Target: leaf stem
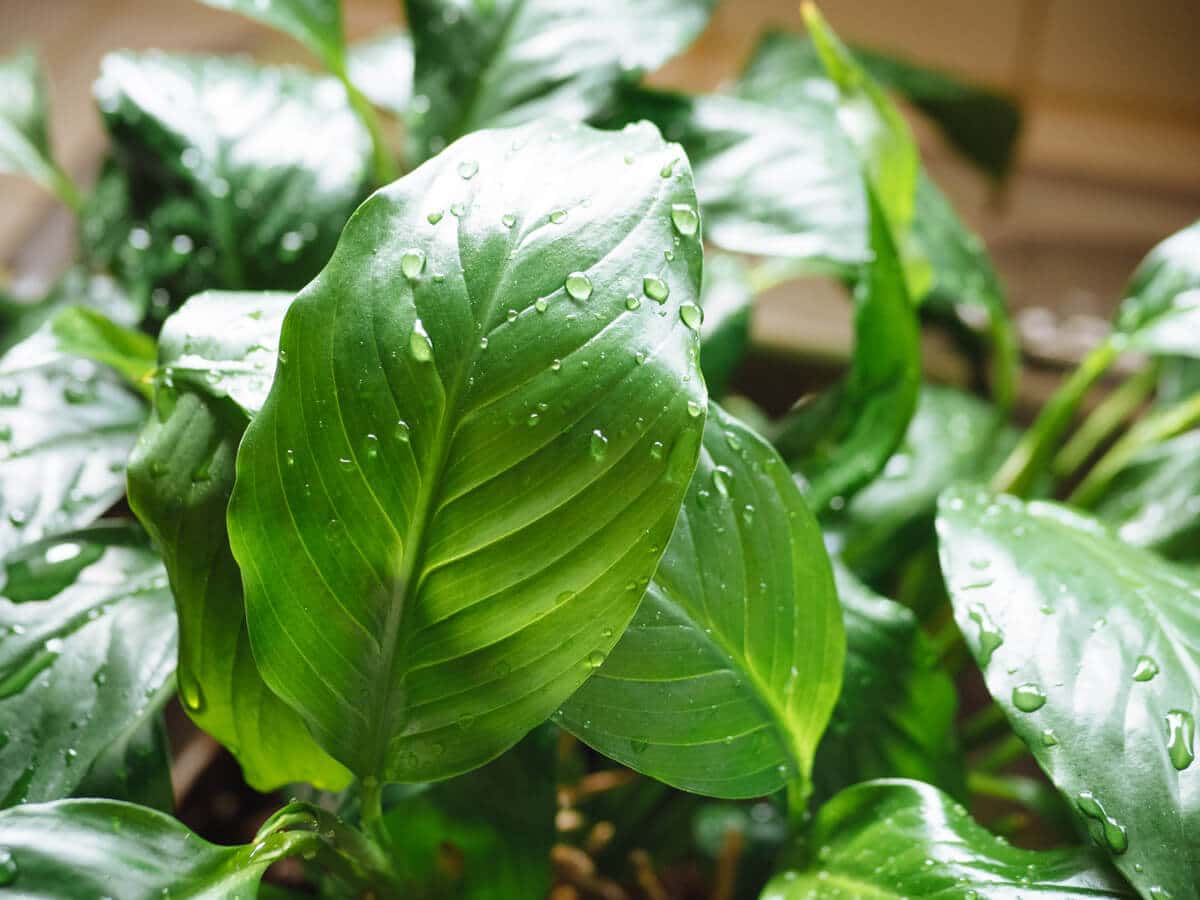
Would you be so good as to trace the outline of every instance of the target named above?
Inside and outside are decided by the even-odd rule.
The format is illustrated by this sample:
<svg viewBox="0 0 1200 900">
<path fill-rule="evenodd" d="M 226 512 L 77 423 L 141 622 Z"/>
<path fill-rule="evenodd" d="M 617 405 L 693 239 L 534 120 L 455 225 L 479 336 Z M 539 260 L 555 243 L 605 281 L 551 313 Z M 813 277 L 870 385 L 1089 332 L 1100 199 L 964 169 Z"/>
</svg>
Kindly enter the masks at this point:
<svg viewBox="0 0 1200 900">
<path fill-rule="evenodd" d="M 1027 494 L 1038 477 L 1044 472 L 1056 446 L 1070 425 L 1086 393 L 1121 352 L 1118 345 L 1110 337 L 1087 354 L 1076 369 L 1059 388 L 1046 404 L 1034 423 L 1025 433 L 991 480 L 992 490 L 1022 496 Z"/>
<path fill-rule="evenodd" d="M 971 768 L 974 772 L 994 773 L 1026 755 L 1029 751 L 1026 744 L 1017 734 L 1010 734 L 987 750 L 977 764 Z"/>
<path fill-rule="evenodd" d="M 797 833 L 802 830 L 809 820 L 810 815 L 808 805 L 812 790 L 811 781 L 807 776 L 789 781 L 786 786 L 787 817 L 793 832 Z"/>
<path fill-rule="evenodd" d="M 964 744 L 969 750 L 977 746 L 1007 721 L 1004 711 L 998 704 L 992 702 L 965 719 L 961 727 L 960 732 Z"/>
<path fill-rule="evenodd" d="M 1158 363 L 1152 363 L 1127 380 L 1098 404 L 1054 459 L 1051 470 L 1058 479 L 1070 478 L 1088 460 L 1103 443 L 1113 435 L 1125 420 L 1132 416 L 1153 392 L 1157 383 L 1159 371 Z"/>
<path fill-rule="evenodd" d="M 82 192 L 70 177 L 59 166 L 54 165 L 52 169 L 52 182 L 50 186 L 55 195 L 77 215 L 81 212 L 84 200 Z"/>
<path fill-rule="evenodd" d="M 374 177 L 378 186 L 386 185 L 398 177 L 398 171 L 383 133 L 380 117 L 372 104 L 353 83 L 344 64 L 335 69 L 335 73 L 345 88 L 349 103 L 368 132 L 372 146 L 372 162 Z"/>
<path fill-rule="evenodd" d="M 382 817 L 382 786 L 378 778 L 368 776 L 360 781 L 360 794 L 361 820 L 365 829 L 372 829 L 378 824 Z"/>
</svg>

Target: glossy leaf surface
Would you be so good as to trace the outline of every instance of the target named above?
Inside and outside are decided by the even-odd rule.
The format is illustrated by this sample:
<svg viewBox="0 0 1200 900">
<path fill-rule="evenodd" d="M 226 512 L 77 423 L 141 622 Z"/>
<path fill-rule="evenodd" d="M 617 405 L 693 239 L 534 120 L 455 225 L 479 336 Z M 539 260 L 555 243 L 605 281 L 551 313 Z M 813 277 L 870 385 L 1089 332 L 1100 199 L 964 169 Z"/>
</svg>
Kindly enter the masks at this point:
<svg viewBox="0 0 1200 900">
<path fill-rule="evenodd" d="M 62 353 L 94 360 L 108 366 L 123 376 L 129 385 L 144 392 L 148 392 L 148 383 L 155 364 L 155 341 L 143 332 L 122 326 L 95 310 L 73 305 L 54 316 L 50 329 Z"/>
<path fill-rule="evenodd" d="M 257 846 L 222 847 L 205 842 L 169 815 L 130 804 L 104 800 L 68 800 L 32 805 L 0 811 L 0 846 L 6 850 L 5 888 L 23 897 L 62 900 L 93 900 L 98 897 L 133 898 L 184 896 L 201 900 L 250 900 L 257 895 L 258 882 L 267 867 L 284 855 L 284 834 Z"/>
<path fill-rule="evenodd" d="M 846 659 L 842 690 L 828 729 L 818 750 L 814 772 L 819 797 L 827 798 L 850 785 L 875 778 L 900 777 L 931 783 L 956 796 L 965 795 L 965 772 L 955 730 L 957 698 L 954 682 L 942 667 L 910 610 L 870 590 L 836 560 L 834 569 L 846 632 Z"/>
<path fill-rule="evenodd" d="M 641 593 L 624 587 L 649 580 L 669 535 L 699 450 L 706 398 L 698 367 L 698 296 L 702 249 L 696 236 L 679 237 L 673 211 L 696 208 L 690 171 L 679 147 L 665 143 L 649 125 L 614 134 L 550 120 L 530 127 L 475 133 L 367 201 L 352 219 L 329 266 L 288 309 L 280 344 L 280 365 L 268 401 L 243 438 L 229 520 L 232 547 L 243 572 L 253 653 L 268 684 L 302 714 L 323 746 L 358 775 L 411 782 L 464 773 L 496 756 L 557 708 L 598 666 L 632 617 Z"/>
<path fill-rule="evenodd" d="M 136 326 L 141 319 L 144 310 L 110 277 L 91 273 L 81 266 L 69 269 L 44 296 L 34 299 L 12 298 L 0 303 L 0 355 L 31 335 L 58 313 L 72 306 L 82 306 L 95 311 L 122 326 Z"/>
<path fill-rule="evenodd" d="M 137 530 L 124 524 L 100 526 L 33 544 L 7 557 L 0 597 L 0 727 L 0 807 L 70 796 L 84 780 L 92 764 L 112 747 L 125 741 L 155 714 L 171 691 L 176 651 L 176 628 L 162 564 Z"/>
<path fill-rule="evenodd" d="M 584 121 L 608 107 L 620 82 L 656 68 L 687 47 L 704 28 L 716 0 L 619 0 L 601 5 L 585 0 L 500 0 L 481 4 L 470 0 L 406 0 L 415 53 L 415 90 L 420 100 L 411 122 L 417 159 L 426 158 L 460 136 L 481 128 L 522 124 L 549 115 Z"/>
<path fill-rule="evenodd" d="M 233 11 L 270 25 L 290 35 L 326 62 L 331 69 L 338 70 L 342 65 L 345 53 L 341 0 L 253 0 L 200 0 L 208 5 Z"/>
<path fill-rule="evenodd" d="M 1150 353 L 1194 357 L 1200 356 L 1200 280 L 1200 220 L 1159 243 L 1142 262 L 1132 276 L 1118 311 L 1114 328 L 1129 347 Z"/>
<path fill-rule="evenodd" d="M 792 780 L 809 781 L 814 752 L 840 690 L 845 642 L 835 588 L 819 530 L 782 460 L 762 439 L 713 404 L 710 409 L 700 461 L 670 543 L 631 626 L 597 674 L 572 697 L 557 720 L 584 742 L 635 770 L 687 790 L 719 797 L 753 797 L 771 793 Z"/>
<path fill-rule="evenodd" d="M 87 774 L 74 791 L 74 796 L 84 798 L 104 798 L 134 803 L 169 813 L 173 810 L 174 802 L 171 780 L 171 751 L 162 714 L 147 719 L 126 736 L 107 747 L 92 765 Z"/>
<path fill-rule="evenodd" d="M 207 293 L 193 298 L 165 323 L 159 344 L 163 382 L 158 389 L 154 414 L 142 434 L 129 464 L 129 503 L 160 546 L 174 594 L 180 629 L 179 681 L 182 704 L 194 721 L 233 751 L 249 784 L 264 792 L 297 780 L 330 788 L 344 787 L 350 776 L 318 747 L 297 714 L 269 690 L 259 673 L 252 654 L 246 624 L 240 572 L 229 548 L 225 519 L 238 445 L 251 416 L 262 406 L 274 371 L 279 328 L 292 295 Z"/>
<path fill-rule="evenodd" d="M 939 504 L 938 527 L 942 566 L 960 629 L 983 671 L 990 692 L 1055 785 L 1124 874 L 1145 895 L 1187 897 L 1200 877 L 1200 854 L 1192 837 L 1200 826 L 1200 764 L 1194 764 L 1194 722 L 1200 710 L 1200 579 L 1146 551 L 1125 545 L 1096 521 L 1051 502 L 1023 502 L 977 489 L 948 490 Z"/>
<path fill-rule="evenodd" d="M 976 900 L 1012 900 L 1025 897 L 1077 900 L 1082 897 L 1131 897 L 1135 896 L 1098 854 L 1083 850 L 1030 851 L 1010 846 L 975 822 L 952 798 L 929 785 L 907 780 L 881 780 L 850 787 L 824 805 L 817 815 L 809 841 L 810 853 L 801 853 L 765 887 L 760 900 L 800 900 L 811 897 L 833 900 L 952 897 Z"/>
<path fill-rule="evenodd" d="M 98 263 L 109 264 L 128 282 L 147 295 L 161 289 L 154 302 L 168 307 L 205 288 L 298 289 L 326 263 L 346 219 L 366 193 L 371 147 L 368 135 L 350 108 L 341 83 L 293 68 L 260 66 L 238 59 L 163 54 L 155 51 L 107 55 L 95 90 L 119 167 L 106 177 L 114 180 L 112 209 L 97 210 L 83 233 Z"/>
<path fill-rule="evenodd" d="M 125 461 L 147 412 L 144 403 L 112 374 L 88 360 L 62 355 L 53 336 L 42 330 L 11 349 L 0 361 L 0 514 L 0 556 L 25 543 L 86 525 L 103 513 L 124 494 Z"/>
<path fill-rule="evenodd" d="M 735 257 L 721 254 L 709 254 L 705 264 L 701 301 L 703 320 L 701 327 L 701 366 L 709 392 L 717 397 L 723 393 L 745 354 L 749 343 L 753 295 L 745 265 Z"/>
</svg>

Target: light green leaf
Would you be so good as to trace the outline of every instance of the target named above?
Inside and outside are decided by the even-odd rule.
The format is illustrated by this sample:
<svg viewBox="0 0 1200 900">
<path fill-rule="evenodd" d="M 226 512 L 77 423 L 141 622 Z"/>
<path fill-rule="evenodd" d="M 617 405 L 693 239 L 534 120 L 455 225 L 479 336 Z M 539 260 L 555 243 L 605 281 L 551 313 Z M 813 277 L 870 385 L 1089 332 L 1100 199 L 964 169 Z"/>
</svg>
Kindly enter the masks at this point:
<svg viewBox="0 0 1200 900">
<path fill-rule="evenodd" d="M 0 308 L 0 356 L 32 334 L 59 312 L 72 306 L 82 306 L 95 311 L 121 326 L 135 327 L 142 318 L 143 310 L 116 281 L 106 275 L 93 274 L 80 266 L 69 269 L 54 285 L 44 297 L 33 299 L 6 298 Z"/>
<path fill-rule="evenodd" d="M 413 87 L 413 57 L 412 40 L 406 32 L 389 29 L 349 48 L 348 57 L 349 78 L 372 103 L 397 116 L 403 116 L 409 111 Z"/>
<path fill-rule="evenodd" d="M 130 802 L 171 813 L 174 805 L 171 777 L 171 750 L 169 745 L 163 715 L 158 715 L 147 719 L 124 738 L 109 746 L 96 760 L 87 774 L 73 792 L 76 797 L 106 798 Z"/>
<path fill-rule="evenodd" d="M 343 67 L 345 54 L 342 8 L 340 0 L 199 0 L 207 5 L 236 12 L 267 24 L 286 33 L 298 41 L 323 60 L 331 70 L 338 71 Z"/>
<path fill-rule="evenodd" d="M 138 531 L 125 524 L 107 524 L 33 544 L 7 556 L 0 599 L 0 735 L 0 807 L 67 797 L 80 786 L 93 763 L 114 745 L 125 742 L 154 715 L 171 692 L 176 650 L 176 628 L 163 566 Z"/>
<path fill-rule="evenodd" d="M 702 249 L 695 235 L 676 243 L 672 211 L 696 204 L 688 161 L 648 124 L 615 134 L 552 120 L 527 127 L 472 134 L 365 203 L 349 223 L 333 260 L 287 311 L 280 346 L 280 365 L 267 402 L 242 439 L 228 520 L 233 551 L 242 569 L 252 646 L 267 684 L 303 715 L 321 745 L 360 776 L 407 781 L 438 779 L 470 770 L 493 758 L 544 719 L 589 676 L 631 619 L 641 594 L 623 587 L 651 577 L 672 528 L 698 453 L 706 402 L 690 308 L 698 301 Z"/>
<path fill-rule="evenodd" d="M 24 175 L 39 183 L 72 207 L 78 207 L 81 201 L 77 189 L 53 159 L 49 141 L 45 82 L 36 56 L 31 50 L 20 50 L 0 60 L 0 174 Z"/>
<path fill-rule="evenodd" d="M 941 564 L 960 629 L 983 671 L 989 690 L 1044 770 L 1123 873 L 1145 896 L 1188 897 L 1200 877 L 1200 851 L 1193 838 L 1200 826 L 1200 764 L 1194 764 L 1194 725 L 1200 706 L 1200 579 L 1147 551 L 1124 544 L 1098 522 L 1054 503 L 1021 501 L 965 487 L 943 493 L 938 516 Z"/>
<path fill-rule="evenodd" d="M 45 329 L 27 338 L 0 359 L 0 515 L 0 559 L 14 548 L 50 535 L 81 527 L 98 518 L 124 494 L 124 463 L 146 414 L 145 404 L 106 371 L 88 360 L 65 356 L 58 351 L 55 340 Z"/>
<path fill-rule="evenodd" d="M 958 797 L 965 794 L 965 772 L 955 730 L 957 699 L 954 683 L 941 665 L 910 610 L 870 590 L 835 558 L 834 571 L 846 629 L 846 660 L 842 690 L 828 729 L 818 749 L 814 771 L 818 799 L 826 798 L 853 784 L 875 778 L 902 777 L 929 782 Z"/>
<path fill-rule="evenodd" d="M 829 900 L 954 897 L 975 900 L 1007 900 L 1031 896 L 1068 900 L 1086 897 L 1131 897 L 1135 896 L 1098 855 L 1083 849 L 1033 851 L 1012 847 L 980 826 L 951 797 L 924 783 L 902 780 L 881 780 L 850 787 L 821 808 L 807 840 L 807 851 L 798 846 L 792 860 L 767 884 L 759 900 L 799 900 L 814 896 Z"/>
<path fill-rule="evenodd" d="M 193 298 L 165 323 L 158 348 L 163 382 L 158 388 L 154 414 L 142 434 L 129 464 L 129 503 L 161 548 L 174 593 L 180 629 L 179 678 L 182 706 L 198 724 L 228 747 L 238 759 L 248 783 L 265 792 L 294 780 L 334 789 L 346 786 L 350 775 L 318 747 L 297 714 L 266 687 L 254 661 L 247 631 L 240 573 L 230 551 L 225 522 L 237 448 L 249 419 L 262 406 L 274 371 L 280 325 L 291 294 L 225 294 L 213 292 Z"/>
<path fill-rule="evenodd" d="M 1123 346 L 1153 354 L 1200 357 L 1200 224 L 1199 220 L 1165 240 L 1152 249 L 1133 274 L 1118 311 L 1114 329 Z"/>
<path fill-rule="evenodd" d="M 4 848 L 0 870 L 7 891 L 15 891 L 20 897 L 60 900 L 94 900 L 99 897 L 136 898 L 183 896 L 197 900 L 254 900 L 262 873 L 273 863 L 295 852 L 293 833 L 279 833 L 255 845 L 223 847 L 205 842 L 169 815 L 132 804 L 105 800 L 66 800 L 53 803 L 28 805 L 0 812 L 0 847 Z"/>
<path fill-rule="evenodd" d="M 845 498 L 871 480 L 884 466 L 905 435 L 917 401 L 920 378 L 920 346 L 917 319 L 905 286 L 905 278 L 887 223 L 871 189 L 867 189 L 871 208 L 871 245 L 875 260 L 864 268 L 855 288 L 855 347 L 850 370 L 844 380 L 809 405 L 799 407 L 784 422 L 774 442 L 786 460 L 808 479 L 807 496 L 814 509 L 822 510 L 838 497 Z"/>
<path fill-rule="evenodd" d="M 292 68 L 259 66 L 240 59 L 174 55 L 152 52 L 106 55 L 95 90 L 119 167 L 106 176 L 115 185 L 100 192 L 105 202 L 89 212 L 82 236 L 94 263 L 108 266 L 142 296 L 153 297 L 158 315 L 203 289 L 299 289 L 326 263 L 345 221 L 367 190 L 371 152 L 369 136 L 354 114 L 340 82 Z"/>
<path fill-rule="evenodd" d="M 745 265 L 735 257 L 722 254 L 709 254 L 706 260 L 701 297 L 703 320 L 701 327 L 701 366 L 710 393 L 719 396 L 725 391 L 731 378 L 743 359 L 749 342 L 753 294 Z"/>
<path fill-rule="evenodd" d="M 556 785 L 555 780 L 557 728 L 541 726 L 500 757 L 478 770 L 425 788 L 400 800 L 386 812 L 382 822 L 385 852 L 403 882 L 409 883 L 413 896 L 451 896 L 459 900 L 518 900 L 548 896 L 551 887 L 550 852 L 555 840 Z M 450 872 L 437 864 L 450 859 Z"/>
<path fill-rule="evenodd" d="M 669 546 L 632 624 L 598 672 L 565 705 L 557 721 L 586 743 L 629 767 L 683 789 L 726 798 L 764 796 L 793 781 L 809 784 L 813 756 L 841 687 L 845 641 L 832 576 L 819 529 L 782 460 L 764 440 L 712 404 L 699 463 Z M 640 595 L 641 585 L 631 581 L 628 591 Z"/>
<path fill-rule="evenodd" d="M 602 5 L 584 0 L 407 0 L 406 6 L 414 43 L 416 100 L 411 121 L 415 158 L 425 159 L 455 139 L 479 128 L 523 124 L 548 115 L 583 121 L 608 109 L 621 82 L 655 69 L 688 46 L 705 27 L 716 0 L 617 0 Z"/>
<path fill-rule="evenodd" d="M 118 324 L 96 310 L 74 305 L 56 314 L 49 328 L 56 339 L 60 350 L 65 354 L 86 358 L 109 366 L 123 376 L 129 384 L 145 394 L 149 394 L 149 380 L 153 372 L 155 361 L 155 342 L 148 334 Z"/>
</svg>

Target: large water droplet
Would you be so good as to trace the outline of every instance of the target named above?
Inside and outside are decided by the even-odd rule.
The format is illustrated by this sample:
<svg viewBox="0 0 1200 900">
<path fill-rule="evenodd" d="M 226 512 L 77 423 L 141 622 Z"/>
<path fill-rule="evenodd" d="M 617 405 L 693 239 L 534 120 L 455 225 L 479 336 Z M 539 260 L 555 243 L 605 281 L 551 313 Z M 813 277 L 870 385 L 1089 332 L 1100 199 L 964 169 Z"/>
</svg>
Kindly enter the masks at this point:
<svg viewBox="0 0 1200 900">
<path fill-rule="evenodd" d="M 587 665 L 593 669 L 598 669 L 604 662 L 605 658 L 605 654 L 599 650 L 595 650 L 590 653 L 587 658 Z"/>
<path fill-rule="evenodd" d="M 419 277 L 425 267 L 426 257 L 424 252 L 416 248 L 411 248 L 404 251 L 401 258 L 401 271 L 405 278 L 411 281 Z"/>
<path fill-rule="evenodd" d="M 427 216 L 427 220 L 432 226 L 437 224 L 443 219 L 443 213 L 439 210 L 431 211 Z"/>
<path fill-rule="evenodd" d="M 1147 682 L 1153 679 L 1159 673 L 1159 668 L 1156 662 L 1151 657 L 1143 655 L 1138 657 L 1133 674 L 1133 680 L 1140 682 Z"/>
<path fill-rule="evenodd" d="M 590 440 L 590 451 L 591 455 L 596 461 L 600 461 L 604 459 L 607 453 L 608 445 L 608 439 L 600 429 L 593 429 Z"/>
<path fill-rule="evenodd" d="M 969 610 L 969 617 L 978 627 L 979 650 L 981 666 L 987 666 L 996 650 L 1004 643 L 1004 637 L 988 613 L 985 607 L 979 604 L 974 604 Z"/>
<path fill-rule="evenodd" d="M 671 217 L 674 227 L 682 236 L 693 236 L 697 233 L 699 220 L 695 210 L 687 204 L 674 204 L 671 209 Z"/>
<path fill-rule="evenodd" d="M 650 298 L 660 303 L 665 302 L 669 296 L 669 287 L 663 280 L 656 276 L 651 274 L 646 274 L 643 278 L 643 292 Z"/>
<path fill-rule="evenodd" d="M 1193 716 L 1187 711 L 1176 709 L 1168 712 L 1166 716 L 1167 734 L 1167 747 L 1168 755 L 1175 769 L 1181 771 L 1187 768 L 1195 759 L 1194 744 L 1194 732 L 1195 728 Z"/>
<path fill-rule="evenodd" d="M 409 346 L 413 358 L 422 363 L 430 363 L 433 358 L 433 345 L 420 319 L 415 319 L 410 337 Z"/>
<path fill-rule="evenodd" d="M 1126 828 L 1114 818 L 1108 814 L 1103 805 L 1091 791 L 1086 790 L 1080 792 L 1077 796 L 1077 807 L 1083 815 L 1097 823 L 1104 841 L 1112 852 L 1118 854 L 1124 853 L 1128 847 L 1128 836 Z"/>
<path fill-rule="evenodd" d="M 703 314 L 701 308 L 692 303 L 684 303 L 680 309 L 680 318 L 688 328 L 695 332 L 699 332 L 703 319 Z"/>
<path fill-rule="evenodd" d="M 201 687 L 195 676 L 189 669 L 180 668 L 178 674 L 178 683 L 181 700 L 186 709 L 193 714 L 202 713 L 205 707 L 205 698 Z"/>
<path fill-rule="evenodd" d="M 587 275 L 581 272 L 573 272 L 567 276 L 565 283 L 565 288 L 567 293 L 574 299 L 581 301 L 587 300 L 591 295 L 593 290 L 593 286 Z"/>
<path fill-rule="evenodd" d="M 1032 682 L 1027 682 L 1014 687 L 1012 691 L 1012 703 L 1020 710 L 1027 713 L 1036 711 L 1045 705 L 1047 697 L 1040 686 Z"/>
</svg>

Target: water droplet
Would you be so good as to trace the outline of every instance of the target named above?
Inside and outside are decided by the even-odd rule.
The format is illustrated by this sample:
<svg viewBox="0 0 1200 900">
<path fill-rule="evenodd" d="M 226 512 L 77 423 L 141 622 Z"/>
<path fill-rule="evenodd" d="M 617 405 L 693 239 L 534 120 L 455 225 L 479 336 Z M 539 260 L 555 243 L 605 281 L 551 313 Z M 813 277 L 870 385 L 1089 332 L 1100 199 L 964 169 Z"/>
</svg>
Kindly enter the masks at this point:
<svg viewBox="0 0 1200 900">
<path fill-rule="evenodd" d="M 560 359 L 554 359 L 551 364 L 550 367 L 551 370 L 556 373 L 560 371 L 562 366 L 562 363 Z"/>
<path fill-rule="evenodd" d="M 509 323 L 515 322 L 519 315 L 519 312 L 515 309 L 510 309 L 506 313 L 506 318 Z"/>
<path fill-rule="evenodd" d="M 562 209 L 558 209 L 551 212 L 548 217 L 550 222 L 555 224 L 559 224 L 563 222 L 567 216 L 567 212 Z"/>
<path fill-rule="evenodd" d="M 0 847 L 0 886 L 7 886 L 13 884 L 17 879 L 19 872 L 17 863 L 11 851 L 4 847 Z"/>
<path fill-rule="evenodd" d="M 712 473 L 712 483 L 714 488 L 721 497 L 728 498 L 730 491 L 730 484 L 734 477 L 733 471 L 727 466 L 720 465 L 715 467 Z"/>
<path fill-rule="evenodd" d="M 379 439 L 374 433 L 369 433 L 364 437 L 363 454 L 368 459 L 374 459 L 378 456 L 379 448 Z"/>
<path fill-rule="evenodd" d="M 464 204 L 460 202 L 458 202 L 451 204 L 450 211 L 453 216 L 460 218 L 465 214 L 465 208 Z"/>
<path fill-rule="evenodd" d="M 648 274 L 643 277 L 642 285 L 644 294 L 648 297 L 660 303 L 664 303 L 669 298 L 669 287 L 663 280 L 653 274 Z"/>
<path fill-rule="evenodd" d="M 1189 712 L 1179 709 L 1169 710 L 1166 716 L 1168 755 L 1174 768 L 1181 771 L 1187 768 L 1195 759 L 1194 744 L 1194 718 Z"/>
<path fill-rule="evenodd" d="M 1147 682 L 1153 679 L 1159 672 L 1159 668 L 1156 662 L 1148 656 L 1143 655 L 1138 657 L 1133 674 L 1133 680 L 1140 682 Z"/>
<path fill-rule="evenodd" d="M 1020 710 L 1027 713 L 1033 712 L 1045 705 L 1047 697 L 1040 686 L 1030 681 L 1013 687 L 1012 694 L 1012 702 Z"/>
<path fill-rule="evenodd" d="M 1104 841 L 1112 852 L 1117 854 L 1124 853 L 1128 847 L 1128 836 L 1126 828 L 1111 816 L 1107 812 L 1102 804 L 1091 791 L 1086 790 L 1080 792 L 1077 796 L 1077 807 L 1083 815 L 1097 823 Z"/>
<path fill-rule="evenodd" d="M 755 507 L 751 504 L 747 504 L 743 507 L 742 514 L 742 519 L 745 525 L 749 526 L 752 525 L 755 511 Z"/>
<path fill-rule="evenodd" d="M 696 211 L 690 206 L 686 204 L 674 204 L 671 208 L 671 219 L 676 230 L 683 236 L 693 236 L 697 233 L 699 221 Z"/>
<path fill-rule="evenodd" d="M 579 272 L 573 272 L 567 276 L 565 283 L 565 288 L 567 293 L 573 298 L 580 301 L 585 301 L 591 296 L 593 289 L 592 283 L 585 273 Z"/>
<path fill-rule="evenodd" d="M 664 164 L 659 173 L 662 178 L 668 178 L 672 176 L 674 167 L 677 161 L 678 160 L 672 159 Z"/>
<path fill-rule="evenodd" d="M 439 210 L 431 212 L 427 215 L 427 220 L 431 225 L 435 225 L 442 220 L 444 213 Z"/>
<path fill-rule="evenodd" d="M 548 303 L 547 299 L 543 297 L 540 297 L 534 301 L 534 308 L 537 313 L 544 313 L 548 308 Z"/>
<path fill-rule="evenodd" d="M 537 425 L 540 420 L 540 415 L 536 412 L 531 412 L 527 418 L 526 422 L 529 427 L 533 427 Z"/>
<path fill-rule="evenodd" d="M 651 446 L 650 453 L 651 457 L 656 460 L 661 460 L 664 456 L 665 448 L 663 442 L 659 441 L 654 441 Z"/>
<path fill-rule="evenodd" d="M 590 448 L 591 456 L 597 461 L 601 461 L 606 457 L 608 446 L 608 439 L 600 429 L 593 429 L 590 440 Z"/>
<path fill-rule="evenodd" d="M 425 253 L 419 249 L 415 248 L 411 248 L 404 251 L 401 258 L 401 271 L 405 278 L 411 281 L 419 277 L 424 269 L 426 261 Z"/>
<path fill-rule="evenodd" d="M 593 669 L 598 669 L 604 662 L 605 658 L 605 654 L 599 650 L 595 650 L 590 653 L 587 658 L 587 665 Z"/>
<path fill-rule="evenodd" d="M 185 668 L 180 668 L 178 672 L 178 685 L 181 698 L 186 709 L 195 715 L 203 712 L 205 705 L 205 698 L 199 682 L 191 671 Z"/>
<path fill-rule="evenodd" d="M 410 442 L 411 432 L 410 426 L 403 420 L 399 420 L 396 425 L 394 431 L 394 435 L 397 440 L 402 443 L 406 443 Z"/>
<path fill-rule="evenodd" d="M 1044 747 L 1049 748 L 1058 746 L 1059 741 L 1055 732 L 1051 729 L 1044 729 L 1041 733 L 1041 742 Z"/>
<path fill-rule="evenodd" d="M 510 213 L 506 213 L 501 217 L 501 221 L 505 228 L 511 229 L 515 226 L 516 220 L 516 216 Z"/>
<path fill-rule="evenodd" d="M 457 171 L 460 177 L 466 180 L 473 178 L 478 171 L 479 167 L 477 160 L 463 160 L 458 164 Z"/>
<path fill-rule="evenodd" d="M 698 332 L 701 326 L 703 319 L 703 314 L 701 308 L 690 302 L 683 304 L 680 308 L 680 318 L 689 329 Z"/>
<path fill-rule="evenodd" d="M 641 307 L 641 299 L 632 293 L 626 296 L 625 301 L 625 306 L 627 309 L 632 311 Z"/>
<path fill-rule="evenodd" d="M 703 411 L 702 405 L 696 401 L 690 399 L 687 403 L 687 409 L 689 416 L 695 418 L 700 416 Z"/>
<path fill-rule="evenodd" d="M 968 614 L 970 619 L 976 623 L 978 630 L 980 665 L 986 667 L 989 663 L 996 649 L 1005 642 L 1002 634 L 988 613 L 985 607 L 979 604 L 974 604 L 970 609 Z"/>
<path fill-rule="evenodd" d="M 474 724 L 475 718 L 472 714 L 463 714 L 457 717 L 457 724 L 460 729 L 465 730 L 469 729 Z"/>
<path fill-rule="evenodd" d="M 352 472 L 356 470 L 356 465 L 353 459 L 347 457 L 343 457 L 338 460 L 339 467 L 345 472 Z"/>
<path fill-rule="evenodd" d="M 415 319 L 409 342 L 410 351 L 414 359 L 421 363 L 430 363 L 433 358 L 433 345 L 420 319 Z"/>
<path fill-rule="evenodd" d="M 630 745 L 632 752 L 636 755 L 640 755 L 648 749 L 649 745 L 649 740 L 636 739 L 630 739 Z"/>
</svg>

